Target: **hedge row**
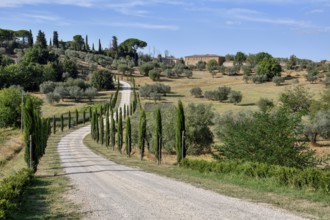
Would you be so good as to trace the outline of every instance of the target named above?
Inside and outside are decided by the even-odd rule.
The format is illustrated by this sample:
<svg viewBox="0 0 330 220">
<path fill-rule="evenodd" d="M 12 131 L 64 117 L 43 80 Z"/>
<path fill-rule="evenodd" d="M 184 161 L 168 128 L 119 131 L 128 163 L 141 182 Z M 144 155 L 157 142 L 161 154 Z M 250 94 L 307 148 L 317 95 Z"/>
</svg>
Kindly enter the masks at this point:
<svg viewBox="0 0 330 220">
<path fill-rule="evenodd" d="M 193 169 L 203 173 L 210 172 L 218 174 L 227 174 L 231 173 L 239 175 L 243 175 L 248 177 L 257 178 L 271 178 L 277 183 L 281 185 L 294 187 L 299 189 L 306 188 L 314 190 L 320 190 L 325 192 L 330 193 L 330 171 L 321 170 L 316 168 L 309 168 L 302 170 L 295 168 L 274 165 L 264 164 L 266 163 L 247 162 L 235 160 L 224 161 L 218 162 L 210 162 L 203 160 L 192 160 L 184 159 L 180 164 L 181 167 Z"/>
<path fill-rule="evenodd" d="M 14 209 L 15 209 L 18 204 L 20 201 L 21 196 L 26 186 L 29 184 L 33 177 L 33 170 L 29 169 L 23 169 L 16 174 L 16 175 L 8 177 L 4 179 L 0 182 L 0 219 L 4 219 L 9 218 L 10 212 Z"/>
</svg>

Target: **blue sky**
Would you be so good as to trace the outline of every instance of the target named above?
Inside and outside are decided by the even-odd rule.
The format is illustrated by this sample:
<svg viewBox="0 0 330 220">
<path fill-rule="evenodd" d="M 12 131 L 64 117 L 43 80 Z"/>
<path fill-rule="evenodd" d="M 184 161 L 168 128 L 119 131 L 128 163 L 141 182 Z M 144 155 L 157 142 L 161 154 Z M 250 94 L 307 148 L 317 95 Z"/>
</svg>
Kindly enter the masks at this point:
<svg viewBox="0 0 330 220">
<path fill-rule="evenodd" d="M 0 28 L 17 30 L 22 29 L 31 29 L 35 37 L 39 29 L 44 31 L 47 38 L 51 38 L 54 30 L 58 31 L 60 39 L 66 41 L 71 40 L 74 35 L 80 34 L 84 37 L 88 33 L 89 43 L 97 43 L 100 37 L 103 47 L 109 47 L 112 36 L 117 36 L 119 43 L 132 37 L 147 41 L 148 47 L 142 52 L 153 54 L 164 54 L 167 49 L 172 56 L 181 57 L 188 55 L 209 53 L 222 55 L 235 54 L 238 50 L 247 53 L 267 52 L 276 57 L 288 57 L 293 54 L 300 58 L 311 59 L 315 61 L 330 60 L 330 0 L 195 0 L 66 0 L 0 0 Z"/>
</svg>

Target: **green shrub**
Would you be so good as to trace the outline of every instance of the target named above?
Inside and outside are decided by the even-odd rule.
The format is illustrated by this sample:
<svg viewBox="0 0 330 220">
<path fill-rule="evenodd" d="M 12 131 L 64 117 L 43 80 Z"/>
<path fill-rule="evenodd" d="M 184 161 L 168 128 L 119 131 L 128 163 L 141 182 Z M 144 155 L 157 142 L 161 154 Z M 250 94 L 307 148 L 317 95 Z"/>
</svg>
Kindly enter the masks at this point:
<svg viewBox="0 0 330 220">
<path fill-rule="evenodd" d="M 301 170 L 301 169 L 275 165 L 271 165 L 263 163 L 245 161 L 235 160 L 230 160 L 214 162 L 210 162 L 203 160 L 193 160 L 183 159 L 180 163 L 181 167 L 187 168 L 198 171 L 202 173 L 215 173 L 219 175 L 226 174 L 230 174 L 241 175 L 252 178 L 270 178 L 275 181 L 279 185 L 288 186 L 299 189 L 305 189 L 317 191 L 319 190 L 325 192 L 330 193 L 330 172 L 325 170 L 321 170 L 317 168 L 309 168 Z"/>
<path fill-rule="evenodd" d="M 10 213 L 14 212 L 17 205 L 20 201 L 20 198 L 25 189 L 25 187 L 29 184 L 32 179 L 33 175 L 33 171 L 29 169 L 23 169 L 16 174 L 16 175 L 3 179 L 0 183 L 0 219 L 3 219 L 10 218 Z"/>
</svg>

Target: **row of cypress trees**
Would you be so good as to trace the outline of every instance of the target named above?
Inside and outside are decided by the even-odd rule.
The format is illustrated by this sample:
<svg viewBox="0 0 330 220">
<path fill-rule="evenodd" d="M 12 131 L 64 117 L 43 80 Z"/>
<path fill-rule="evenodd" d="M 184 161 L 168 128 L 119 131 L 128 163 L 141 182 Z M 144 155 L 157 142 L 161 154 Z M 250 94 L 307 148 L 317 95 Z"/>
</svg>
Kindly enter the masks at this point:
<svg viewBox="0 0 330 220">
<path fill-rule="evenodd" d="M 24 120 L 23 130 L 25 146 L 25 153 L 24 158 L 29 168 L 30 168 L 36 171 L 38 166 L 39 160 L 43 155 L 45 153 L 45 149 L 47 145 L 47 141 L 50 134 L 49 119 L 41 118 L 39 110 L 35 106 L 32 98 L 27 96 L 24 103 L 23 108 L 23 122 Z"/>
<path fill-rule="evenodd" d="M 96 109 L 92 115 L 92 126 L 91 128 L 92 138 L 99 143 L 104 144 L 108 147 L 111 145 L 113 151 L 117 142 L 117 147 L 120 153 L 122 153 L 122 149 L 124 145 L 124 138 L 125 140 L 125 151 L 128 157 L 131 157 L 132 147 L 132 131 L 130 114 L 131 116 L 133 111 L 130 111 L 126 119 L 125 134 L 125 139 L 123 130 L 124 124 L 123 119 L 124 115 L 121 107 L 118 110 L 117 108 L 115 118 L 113 109 L 109 108 L 105 114 L 105 119 L 103 118 L 103 114 L 98 113 Z M 177 162 L 180 162 L 186 156 L 185 137 L 185 121 L 183 104 L 180 100 L 178 103 L 177 112 L 176 139 L 176 144 Z M 154 113 L 155 117 L 155 130 L 153 133 L 154 136 L 152 145 L 154 149 L 156 159 L 158 164 L 160 164 L 162 159 L 162 120 L 161 111 L 158 107 Z M 138 132 L 138 147 L 140 151 L 140 160 L 142 160 L 144 156 L 147 139 L 147 120 L 145 111 L 140 107 L 140 112 Z M 105 129 L 104 126 L 104 120 L 105 122 Z M 117 130 L 115 129 L 117 124 Z"/>
<path fill-rule="evenodd" d="M 144 156 L 145 150 L 147 131 L 147 121 L 146 114 L 141 105 L 136 89 L 134 78 L 132 81 L 133 85 L 133 97 L 131 105 L 124 105 L 123 109 L 121 108 L 114 110 L 117 102 L 119 90 L 119 79 L 116 93 L 111 97 L 110 104 L 106 108 L 105 112 L 102 111 L 102 107 L 99 113 L 96 108 L 92 114 L 91 127 L 91 137 L 99 143 L 104 144 L 108 147 L 111 146 L 114 151 L 115 143 L 117 143 L 117 148 L 121 154 L 124 143 L 123 130 L 123 120 L 126 120 L 125 146 L 125 150 L 128 157 L 130 157 L 132 149 L 132 141 L 131 137 L 132 133 L 131 122 L 130 116 L 139 108 L 140 112 L 138 132 L 138 147 L 140 151 L 140 159 L 142 160 Z M 184 109 L 181 100 L 179 100 L 177 108 L 176 137 L 176 148 L 177 162 L 179 162 L 186 157 L 185 136 L 185 122 Z M 154 143 L 152 144 L 158 164 L 161 164 L 162 154 L 162 119 L 159 107 L 155 112 L 155 120 Z M 105 129 L 104 126 L 104 119 L 105 121 Z M 103 117 L 105 114 L 105 120 Z M 117 125 L 117 131 L 116 128 L 116 123 Z"/>
</svg>

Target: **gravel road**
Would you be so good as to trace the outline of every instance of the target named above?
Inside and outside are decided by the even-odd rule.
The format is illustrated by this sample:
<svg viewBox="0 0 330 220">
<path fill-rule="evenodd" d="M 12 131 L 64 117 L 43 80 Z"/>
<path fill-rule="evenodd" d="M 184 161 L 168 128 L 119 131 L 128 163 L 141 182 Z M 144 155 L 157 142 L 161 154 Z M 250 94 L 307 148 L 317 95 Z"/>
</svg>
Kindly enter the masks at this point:
<svg viewBox="0 0 330 220">
<path fill-rule="evenodd" d="M 62 138 L 58 146 L 58 149 L 61 159 L 62 166 L 74 185 L 75 190 L 67 196 L 83 207 L 84 219 L 112 219 L 116 220 L 123 219 L 149 219 L 153 220 L 164 219 L 264 219 L 303 219 L 286 211 L 264 204 L 257 204 L 238 199 L 225 196 L 164 177 L 149 173 L 144 172 L 138 169 L 116 164 L 94 153 L 84 146 L 83 139 L 90 131 L 90 126 L 86 126 L 73 132 Z M 122 82 L 124 89 L 121 91 L 122 95 L 121 106 L 130 102 L 130 88 L 129 84 Z"/>
</svg>

